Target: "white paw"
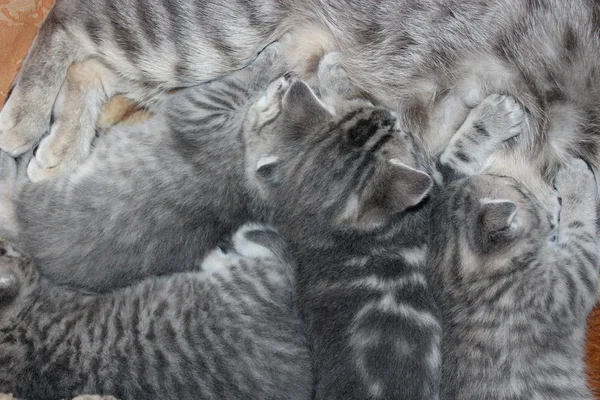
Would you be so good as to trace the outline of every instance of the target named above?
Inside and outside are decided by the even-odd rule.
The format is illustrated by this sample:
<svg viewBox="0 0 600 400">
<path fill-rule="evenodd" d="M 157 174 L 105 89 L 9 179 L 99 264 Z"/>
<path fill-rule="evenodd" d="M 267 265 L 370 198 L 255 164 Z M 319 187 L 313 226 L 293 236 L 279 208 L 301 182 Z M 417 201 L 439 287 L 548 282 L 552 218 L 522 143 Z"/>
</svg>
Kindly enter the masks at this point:
<svg viewBox="0 0 600 400">
<path fill-rule="evenodd" d="M 201 271 L 206 274 L 209 275 L 217 274 L 227 278 L 230 277 L 230 271 L 229 269 L 233 263 L 239 260 L 239 256 L 234 253 L 229 252 L 227 253 L 223 252 L 220 248 L 216 248 L 211 251 L 206 255 L 201 264 Z"/>
<path fill-rule="evenodd" d="M 23 129 L 24 124 L 21 123 L 17 124 L 9 115 L 5 107 L 0 114 L 0 149 L 14 157 L 21 155 L 35 145 L 36 142 L 39 137 L 33 137 L 25 133 Z"/>
<path fill-rule="evenodd" d="M 82 163 L 86 158 L 89 152 L 91 145 L 91 141 L 87 137 L 92 135 L 84 135 L 81 131 L 77 136 L 70 135 L 70 132 L 60 130 L 61 125 L 57 123 L 52 128 L 51 134 L 43 138 L 34 156 L 29 163 L 27 170 L 27 175 L 32 182 L 37 182 L 49 179 L 72 171 Z"/>
<path fill-rule="evenodd" d="M 232 240 L 234 249 L 236 253 L 243 257 L 250 258 L 267 258 L 274 259 L 276 257 L 272 250 L 265 246 L 250 239 L 248 234 L 252 232 L 264 232 L 270 234 L 275 231 L 267 226 L 255 223 L 247 223 L 238 229 L 233 236 Z"/>
<path fill-rule="evenodd" d="M 484 99 L 480 105 L 476 107 L 473 111 L 480 109 L 479 121 L 484 125 L 492 137 L 501 141 L 505 141 L 517 136 L 522 132 L 524 120 L 524 112 L 522 107 L 513 96 L 498 94 L 492 94 Z"/>
<path fill-rule="evenodd" d="M 53 147 L 53 143 L 56 141 L 57 135 L 57 125 L 54 125 L 51 131 L 51 134 L 43 138 L 40 143 L 36 152 L 35 153 L 35 157 L 39 166 L 43 168 L 51 168 L 56 166 L 62 161 L 60 156 L 56 154 Z"/>
<path fill-rule="evenodd" d="M 35 145 L 43 135 L 47 126 L 47 120 L 39 115 L 39 110 L 32 105 L 23 102 L 19 103 L 19 89 L 16 87 L 12 94 L 0 112 L 0 149 L 15 157 L 24 153 Z"/>
<path fill-rule="evenodd" d="M 329 52 L 320 61 L 317 74 L 318 76 L 319 84 L 324 96 L 341 96 L 343 97 L 351 92 L 352 88 L 343 64 L 343 59 L 341 53 L 337 52 Z"/>
<path fill-rule="evenodd" d="M 27 176 L 31 182 L 38 182 L 46 180 L 51 179 L 61 174 L 62 170 L 60 165 L 54 167 L 46 168 L 40 166 L 35 156 L 30 161 L 27 167 Z"/>
</svg>

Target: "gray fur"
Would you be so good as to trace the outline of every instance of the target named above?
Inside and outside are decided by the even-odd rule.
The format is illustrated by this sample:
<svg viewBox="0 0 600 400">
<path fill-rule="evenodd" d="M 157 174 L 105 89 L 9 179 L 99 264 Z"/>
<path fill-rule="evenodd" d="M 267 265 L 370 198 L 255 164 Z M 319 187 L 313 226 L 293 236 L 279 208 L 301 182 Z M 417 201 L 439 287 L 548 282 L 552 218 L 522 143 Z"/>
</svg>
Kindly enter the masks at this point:
<svg viewBox="0 0 600 400">
<path fill-rule="evenodd" d="M 264 46 L 288 30 L 308 47 L 304 53 L 309 59 L 323 49 L 309 48 L 317 42 L 331 50 L 339 50 L 353 84 L 379 101 L 397 110 L 404 126 L 423 139 L 427 152 L 438 154 L 472 107 L 493 92 L 513 95 L 526 109 L 526 121 L 522 137 L 510 146 L 498 168 L 515 165 L 514 159 L 529 159 L 535 166 L 532 171 L 515 168 L 506 172 L 524 181 L 550 177 L 568 153 L 582 155 L 595 169 L 599 166 L 597 129 L 600 124 L 600 74 L 596 66 L 600 55 L 600 9 L 595 2 L 588 0 L 500 0 L 469 2 L 454 0 L 351 2 L 340 0 L 247 1 L 141 0 L 114 1 L 86 0 L 59 0 L 52 9 L 30 52 L 10 98 L 0 115 L 0 148 L 15 155 L 34 145 L 44 133 L 54 101 L 63 83 L 69 64 L 73 61 L 95 57 L 112 68 L 117 75 L 105 94 L 118 90 L 148 104 L 157 104 L 167 89 L 189 86 L 215 78 L 244 65 Z M 315 32 L 311 40 L 307 40 L 306 32 Z M 519 176 L 532 172 L 535 177 Z M 528 186 L 544 184 L 527 182 Z"/>
<path fill-rule="evenodd" d="M 313 382 L 307 341 L 293 303 L 292 293 L 293 265 L 281 258 L 287 251 L 282 240 L 269 228 L 251 224 L 243 226 L 233 237 L 231 249 L 224 253 L 221 249 L 213 250 L 203 259 L 201 271 L 148 279 L 138 284 L 103 295 L 84 294 L 55 284 L 39 276 L 32 259 L 19 253 L 5 241 L 0 242 L 0 391 L 30 400 L 70 398 L 83 393 L 101 393 L 123 399 L 311 399 Z"/>
<path fill-rule="evenodd" d="M 260 131 L 272 116 L 253 106 L 268 89 L 268 84 L 283 72 L 278 62 L 279 44 L 272 44 L 249 66 L 222 79 L 177 93 L 167 100 L 164 110 L 141 126 L 118 127 L 98 138 L 91 156 L 81 164 L 77 170 L 47 181 L 32 184 L 21 178 L 19 185 L 8 180 L 0 186 L 14 202 L 14 208 L 4 198 L 2 218 L 10 218 L 13 235 L 27 253 L 31 254 L 42 273 L 59 283 L 96 291 L 104 291 L 124 286 L 148 276 L 195 270 L 196 260 L 216 245 L 219 238 L 252 216 L 260 217 L 266 214 L 263 202 L 244 176 L 244 129 Z"/>
<path fill-rule="evenodd" d="M 586 318 L 597 298 L 598 240 L 596 229 L 597 191 L 594 176 L 583 161 L 575 160 L 558 171 L 556 186 L 562 199 L 559 226 L 554 225 L 555 216 L 548 214 L 537 196 L 509 177 L 482 175 L 460 180 L 446 187 L 435 197 L 430 226 L 431 235 L 429 269 L 436 299 L 442 311 L 443 332 L 442 349 L 442 399 L 592 399 L 585 377 L 584 351 Z"/>
<path fill-rule="evenodd" d="M 298 266 L 296 291 L 299 310 L 304 320 L 312 347 L 313 368 L 316 380 L 315 399 L 437 399 L 440 373 L 440 330 L 436 308 L 424 276 L 427 235 L 427 195 L 432 185 L 432 179 L 422 170 L 426 168 L 418 143 L 411 134 L 401 131 L 397 117 L 390 111 L 361 100 L 336 103 L 335 114 L 322 104 L 304 81 L 295 81 L 282 98 L 280 126 L 266 134 L 247 138 L 247 160 L 257 160 L 247 166 L 273 209 L 273 222 L 290 242 L 291 253 Z M 328 95 L 338 99 L 344 97 L 347 86 L 340 78 L 345 73 L 339 68 L 320 69 L 320 76 L 335 75 L 327 81 L 341 84 L 336 92 L 328 91 Z"/>
</svg>

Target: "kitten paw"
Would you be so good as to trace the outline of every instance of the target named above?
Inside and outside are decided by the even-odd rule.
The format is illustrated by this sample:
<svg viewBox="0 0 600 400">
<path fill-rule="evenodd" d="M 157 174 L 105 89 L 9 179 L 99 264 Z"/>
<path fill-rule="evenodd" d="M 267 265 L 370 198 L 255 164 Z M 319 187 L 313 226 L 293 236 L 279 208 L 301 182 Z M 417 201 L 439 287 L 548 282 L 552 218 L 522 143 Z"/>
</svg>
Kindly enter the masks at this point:
<svg viewBox="0 0 600 400">
<path fill-rule="evenodd" d="M 232 241 L 235 252 L 241 256 L 247 258 L 277 258 L 273 252 L 268 246 L 275 240 L 278 235 L 273 229 L 261 224 L 251 223 L 247 223 L 238 229 L 233 236 Z"/>
<path fill-rule="evenodd" d="M 563 205 L 570 203 L 580 203 L 581 201 L 590 200 L 595 204 L 598 197 L 598 189 L 594 174 L 586 162 L 578 158 L 574 158 L 563 165 L 557 173 L 555 181 L 555 186 L 563 200 Z"/>
<path fill-rule="evenodd" d="M 342 54 L 338 52 L 329 52 L 321 60 L 318 67 L 317 75 L 319 83 L 319 87 L 323 97 L 334 96 L 345 98 L 351 98 L 352 87 L 346 71 L 343 64 Z"/>
<path fill-rule="evenodd" d="M 522 107 L 513 96 L 498 94 L 492 94 L 487 97 L 477 106 L 470 113 L 468 119 L 471 119 L 473 127 L 478 130 L 482 135 L 486 134 L 481 130 L 485 130 L 489 136 L 499 143 L 509 140 L 519 135 L 522 131 L 524 119 L 524 112 Z"/>
<path fill-rule="evenodd" d="M 253 64 L 261 66 L 266 64 L 269 65 L 273 63 L 280 55 L 282 51 L 282 45 L 280 41 L 275 41 L 264 48 L 257 56 L 253 62 Z"/>
</svg>

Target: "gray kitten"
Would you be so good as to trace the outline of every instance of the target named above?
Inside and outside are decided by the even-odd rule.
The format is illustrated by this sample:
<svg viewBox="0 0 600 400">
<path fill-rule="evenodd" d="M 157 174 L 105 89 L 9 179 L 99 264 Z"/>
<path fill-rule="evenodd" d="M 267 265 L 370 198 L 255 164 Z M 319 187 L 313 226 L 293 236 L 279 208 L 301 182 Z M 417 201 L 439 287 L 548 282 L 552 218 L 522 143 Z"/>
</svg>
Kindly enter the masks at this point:
<svg viewBox="0 0 600 400">
<path fill-rule="evenodd" d="M 143 125 L 116 128 L 98 138 L 90 157 L 75 171 L 44 182 L 32 183 L 14 176 L 0 184 L 5 199 L 0 204 L 4 232 L 9 233 L 35 261 L 41 272 L 59 283 L 95 291 L 103 291 L 126 285 L 148 276 L 195 270 L 199 257 L 216 245 L 220 237 L 234 229 L 251 216 L 261 217 L 267 214 L 259 195 L 245 176 L 245 131 L 259 132 L 268 128 L 276 116 L 265 104 L 267 98 L 280 95 L 290 76 L 276 79 L 282 72 L 282 66 L 277 62 L 280 46 L 276 43 L 268 47 L 248 66 L 224 78 L 196 87 L 183 90 L 168 99 L 163 110 Z"/>
<path fill-rule="evenodd" d="M 556 186 L 562 199 L 562 208 L 558 225 L 554 225 L 555 215 L 549 215 L 536 195 L 511 178 L 491 175 L 482 175 L 460 180 L 446 187 L 435 197 L 430 226 L 431 240 L 429 266 L 436 299 L 442 311 L 443 332 L 442 349 L 442 399 L 593 399 L 586 383 L 583 357 L 586 319 L 597 298 L 598 255 L 598 239 L 596 229 L 596 215 L 597 191 L 594 176 L 583 161 L 576 160 L 561 168 L 556 178 Z"/>
<path fill-rule="evenodd" d="M 298 80 L 293 82 L 281 100 L 273 105 L 280 107 L 282 118 L 275 122 L 277 127 L 260 135 L 246 138 L 248 169 L 266 199 L 273 208 L 273 222 L 290 242 L 291 253 L 297 264 L 296 302 L 306 326 L 311 347 L 317 399 L 437 399 L 440 372 L 439 346 L 441 331 L 434 302 L 424 275 L 427 235 L 427 197 L 432 186 L 418 141 L 410 134 L 399 129 L 399 121 L 393 113 L 363 100 L 342 101 L 333 112 L 313 92 L 305 82 Z M 338 79 L 345 72 L 333 64 L 330 70 Z M 342 85 L 341 98 L 347 85 Z"/>
<path fill-rule="evenodd" d="M 567 154 L 579 154 L 595 168 L 599 165 L 597 128 L 600 124 L 600 73 L 596 63 L 600 56 L 600 42 L 596 36 L 600 25 L 600 8 L 590 0 L 498 0 L 469 2 L 450 0 L 351 2 L 344 0 L 245 1 L 143 0 L 102 1 L 98 0 L 57 0 L 28 55 L 11 96 L 0 114 L 0 148 L 16 155 L 37 144 L 46 129 L 53 105 L 72 62 L 92 58 L 107 64 L 112 70 L 99 76 L 91 89 L 77 94 L 71 111 L 80 123 L 56 128 L 78 131 L 70 145 L 52 146 L 62 135 L 49 135 L 42 143 L 31 168 L 32 172 L 68 170 L 87 156 L 93 137 L 94 122 L 102 99 L 119 90 L 146 104 L 158 104 L 169 89 L 193 85 L 225 74 L 248 63 L 261 48 L 285 32 L 293 32 L 296 43 L 286 55 L 289 65 L 299 67 L 308 76 L 323 51 L 339 50 L 353 84 L 386 105 L 396 109 L 404 127 L 423 139 L 426 150 L 434 156 L 441 152 L 470 109 L 492 93 L 508 93 L 516 98 L 527 110 L 522 136 L 490 160 L 488 168 L 515 176 L 536 192 L 551 192 L 551 187 L 541 179 L 543 172 L 548 179 Z"/>
<path fill-rule="evenodd" d="M 40 276 L 31 258 L 17 251 L 5 241 L 0 241 L 0 391 L 30 400 L 71 398 L 82 393 L 101 393 L 114 396 L 121 400 L 134 399 L 311 399 L 313 388 L 309 350 L 305 335 L 292 301 L 293 266 L 286 260 L 285 241 L 269 227 L 247 224 L 236 232 L 227 251 L 216 249 L 205 257 L 198 272 L 175 274 L 165 277 L 148 279 L 132 286 L 103 295 L 85 294 L 53 283 Z"/>
</svg>

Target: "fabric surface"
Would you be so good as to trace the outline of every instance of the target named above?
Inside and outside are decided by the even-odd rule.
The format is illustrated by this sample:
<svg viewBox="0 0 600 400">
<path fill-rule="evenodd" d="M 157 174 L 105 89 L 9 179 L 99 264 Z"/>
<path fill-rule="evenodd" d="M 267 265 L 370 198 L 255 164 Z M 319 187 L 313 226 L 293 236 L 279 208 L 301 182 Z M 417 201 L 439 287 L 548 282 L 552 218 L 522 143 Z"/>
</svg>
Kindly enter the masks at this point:
<svg viewBox="0 0 600 400">
<path fill-rule="evenodd" d="M 54 0 L 0 0 L 0 104 L 3 104 L 5 98 L 11 83 L 38 29 L 49 10 Z"/>
<path fill-rule="evenodd" d="M 12 82 L 31 43 L 45 16 L 51 7 L 53 0 L 0 0 L 0 104 L 3 103 Z M 596 392 L 596 396 L 600 399 L 600 305 L 590 317 L 589 323 L 588 344 L 586 353 L 590 382 Z M 108 111 L 105 115 L 117 116 L 128 119 L 132 114 L 121 110 L 130 110 L 131 105 L 113 101 L 106 110 L 110 110 L 112 106 L 120 111 Z M 116 122 L 106 116 L 107 125 L 112 125 Z M 11 397 L 0 397 L 0 400 Z"/>
</svg>

